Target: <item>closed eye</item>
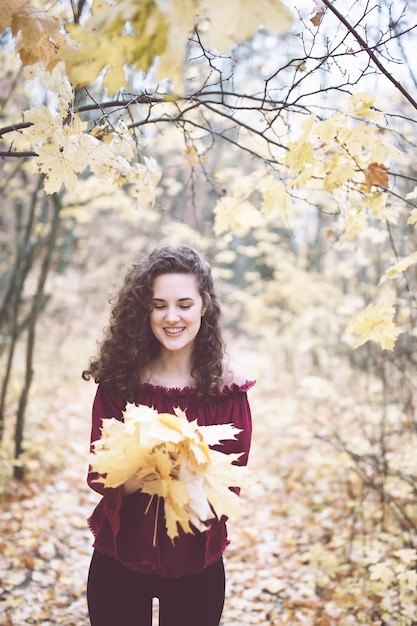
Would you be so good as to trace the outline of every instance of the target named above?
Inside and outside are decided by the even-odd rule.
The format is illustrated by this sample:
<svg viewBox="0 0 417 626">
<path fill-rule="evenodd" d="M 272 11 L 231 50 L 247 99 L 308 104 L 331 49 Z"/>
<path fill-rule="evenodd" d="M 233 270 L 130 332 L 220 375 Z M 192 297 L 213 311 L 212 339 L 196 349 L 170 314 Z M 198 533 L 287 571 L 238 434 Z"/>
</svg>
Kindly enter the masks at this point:
<svg viewBox="0 0 417 626">
<path fill-rule="evenodd" d="M 154 303 L 151 305 L 153 309 L 158 310 L 162 310 L 167 307 L 166 306 L 165 304 L 160 304 Z M 189 310 L 192 306 L 192 304 L 182 304 L 178 307 L 182 310 Z"/>
</svg>

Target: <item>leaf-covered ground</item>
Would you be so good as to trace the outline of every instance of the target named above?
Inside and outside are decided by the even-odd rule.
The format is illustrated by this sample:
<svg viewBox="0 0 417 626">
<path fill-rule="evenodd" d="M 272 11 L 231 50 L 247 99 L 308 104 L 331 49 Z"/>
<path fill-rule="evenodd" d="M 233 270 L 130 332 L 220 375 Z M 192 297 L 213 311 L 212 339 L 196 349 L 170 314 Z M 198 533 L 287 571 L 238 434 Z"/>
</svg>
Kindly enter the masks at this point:
<svg viewBox="0 0 417 626">
<path fill-rule="evenodd" d="M 319 410 L 331 419 L 331 404 L 323 381 L 308 378 L 296 381 L 270 364 L 257 366 L 257 384 L 250 392 L 254 423 L 254 437 L 250 464 L 258 478 L 256 485 L 242 493 L 245 511 L 242 519 L 229 522 L 231 544 L 226 552 L 227 594 L 222 626 L 258 624 L 328 626 L 335 624 L 346 626 L 361 623 L 375 626 L 383 624 L 407 624 L 400 619 L 383 621 L 375 610 L 379 601 L 377 595 L 361 577 L 366 569 L 358 566 L 365 553 L 356 554 L 359 548 L 353 537 L 358 533 L 362 542 L 366 532 L 367 516 L 358 517 L 354 484 L 340 454 L 316 435 L 318 427 L 314 420 Z M 13 482 L 10 494 L 0 500 L 0 626 L 45 625 L 88 626 L 85 589 L 92 539 L 85 521 L 97 501 L 97 496 L 88 490 L 85 482 L 90 422 L 90 410 L 95 384 L 82 382 L 72 370 L 61 373 L 48 369 L 52 355 L 45 354 L 40 372 L 43 383 L 34 388 L 27 424 L 28 445 L 25 479 L 22 483 Z M 247 353 L 245 358 L 252 374 L 253 354 Z"/>
</svg>

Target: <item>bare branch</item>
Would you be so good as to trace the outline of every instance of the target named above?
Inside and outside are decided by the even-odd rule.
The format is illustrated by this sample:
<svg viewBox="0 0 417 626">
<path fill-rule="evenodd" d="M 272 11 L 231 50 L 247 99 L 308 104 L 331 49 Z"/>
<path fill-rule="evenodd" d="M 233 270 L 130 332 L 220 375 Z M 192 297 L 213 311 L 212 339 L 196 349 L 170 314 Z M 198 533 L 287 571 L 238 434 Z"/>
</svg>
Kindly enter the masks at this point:
<svg viewBox="0 0 417 626">
<path fill-rule="evenodd" d="M 9 150 L 10 151 L 1 151 L 0 149 L 0 157 L 3 158 L 7 158 L 11 157 L 18 158 L 35 157 L 39 155 L 36 152 L 32 151 L 23 151 L 21 152 Z"/>
<path fill-rule="evenodd" d="M 367 42 L 363 39 L 357 31 L 344 17 L 333 5 L 333 3 L 328 0 L 322 0 L 323 2 L 328 8 L 356 39 L 364 52 L 368 54 L 370 58 L 383 75 L 385 75 L 416 110 L 417 108 L 417 102 L 401 84 L 400 82 L 395 79 L 379 60 L 372 48 L 368 46 Z"/>
<path fill-rule="evenodd" d="M 33 123 L 31 122 L 22 122 L 14 124 L 0 128 L 0 137 L 10 132 L 23 130 L 24 129 L 29 127 L 33 125 Z"/>
</svg>

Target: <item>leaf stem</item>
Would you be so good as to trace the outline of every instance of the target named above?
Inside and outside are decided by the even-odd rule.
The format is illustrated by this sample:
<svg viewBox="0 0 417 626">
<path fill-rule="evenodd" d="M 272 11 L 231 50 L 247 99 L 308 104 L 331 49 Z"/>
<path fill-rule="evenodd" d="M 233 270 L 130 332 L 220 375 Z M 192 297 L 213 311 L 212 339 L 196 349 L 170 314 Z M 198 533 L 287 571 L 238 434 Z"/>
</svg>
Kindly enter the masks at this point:
<svg viewBox="0 0 417 626">
<path fill-rule="evenodd" d="M 157 500 L 156 512 L 155 517 L 154 532 L 153 536 L 153 540 L 152 544 L 154 548 L 156 545 L 156 541 L 157 529 L 159 513 L 160 499 L 160 497 L 158 497 Z"/>
</svg>

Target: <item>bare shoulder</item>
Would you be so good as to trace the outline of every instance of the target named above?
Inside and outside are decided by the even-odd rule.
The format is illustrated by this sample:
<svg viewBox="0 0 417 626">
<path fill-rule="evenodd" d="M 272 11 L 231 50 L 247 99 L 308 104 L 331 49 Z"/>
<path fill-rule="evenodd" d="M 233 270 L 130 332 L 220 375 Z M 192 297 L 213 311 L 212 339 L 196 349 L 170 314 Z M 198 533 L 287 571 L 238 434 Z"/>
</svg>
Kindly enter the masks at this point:
<svg viewBox="0 0 417 626">
<path fill-rule="evenodd" d="M 240 386 L 244 385 L 247 379 L 243 370 L 236 362 L 228 359 L 224 359 L 223 364 L 223 384 L 226 385 L 236 384 L 236 385 Z"/>
</svg>

